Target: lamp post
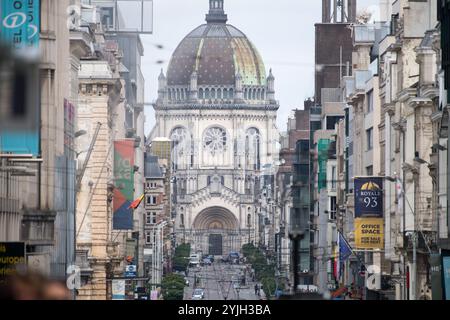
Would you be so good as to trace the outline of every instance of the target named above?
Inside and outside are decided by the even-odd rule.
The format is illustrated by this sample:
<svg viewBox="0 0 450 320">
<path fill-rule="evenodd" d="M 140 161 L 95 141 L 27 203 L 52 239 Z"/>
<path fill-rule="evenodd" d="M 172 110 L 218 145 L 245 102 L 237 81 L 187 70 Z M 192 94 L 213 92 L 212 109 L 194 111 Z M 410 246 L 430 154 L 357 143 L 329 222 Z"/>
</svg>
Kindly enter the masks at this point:
<svg viewBox="0 0 450 320">
<path fill-rule="evenodd" d="M 417 225 L 416 215 L 415 211 L 407 198 L 406 198 L 404 182 L 398 177 L 383 177 L 388 181 L 397 183 L 397 188 L 400 188 L 400 193 L 403 197 L 403 201 L 407 204 L 414 217 L 414 229 L 411 231 L 406 230 L 405 210 L 403 216 L 403 231 L 405 236 L 407 232 L 408 233 L 413 246 L 413 253 L 411 269 L 412 269 L 410 273 L 411 277 L 410 285 L 412 289 L 411 291 L 412 295 L 410 297 L 411 300 L 416 300 L 416 295 L 417 261 L 417 243 L 420 233 L 423 238 L 429 254 L 433 254 L 431 250 L 427 243 L 422 231 Z M 429 166 L 433 166 L 424 160 L 423 160 L 416 156 L 415 162 L 422 164 L 429 164 Z M 404 281 L 406 282 L 406 276 Z M 403 285 L 406 287 L 406 283 Z"/>
</svg>

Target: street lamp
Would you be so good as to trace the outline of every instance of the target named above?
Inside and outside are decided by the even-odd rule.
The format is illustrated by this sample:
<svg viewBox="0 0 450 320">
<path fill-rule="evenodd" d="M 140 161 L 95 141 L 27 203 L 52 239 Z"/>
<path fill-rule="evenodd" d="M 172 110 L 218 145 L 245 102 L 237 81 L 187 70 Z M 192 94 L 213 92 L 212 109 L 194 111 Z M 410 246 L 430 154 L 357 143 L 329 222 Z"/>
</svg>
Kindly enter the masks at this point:
<svg viewBox="0 0 450 320">
<path fill-rule="evenodd" d="M 400 192 L 404 200 L 408 206 L 414 218 L 414 230 L 410 231 L 406 231 L 405 218 L 405 214 L 404 217 L 403 230 L 404 234 L 409 236 L 413 246 L 413 256 L 411 276 L 412 278 L 411 282 L 411 286 L 413 289 L 413 293 L 412 300 L 415 300 L 416 296 L 416 276 L 417 254 L 417 244 L 419 233 L 423 237 L 425 245 L 430 255 L 432 254 L 431 250 L 427 243 L 422 231 L 416 224 L 416 215 L 415 211 L 407 198 L 405 193 L 404 182 L 398 177 L 382 177 L 389 181 L 398 183 L 400 188 L 401 188 Z M 416 154 L 414 161 L 420 164 L 427 164 L 431 167 L 430 163 L 422 159 Z"/>
<path fill-rule="evenodd" d="M 77 138 L 86 134 L 87 134 L 87 131 L 85 130 L 80 130 L 78 131 L 74 134 L 75 139 L 76 138 Z"/>
<path fill-rule="evenodd" d="M 447 147 L 443 146 L 438 143 L 436 145 L 435 143 L 432 147 L 433 149 L 441 151 L 447 151 L 448 149 Z"/>
</svg>

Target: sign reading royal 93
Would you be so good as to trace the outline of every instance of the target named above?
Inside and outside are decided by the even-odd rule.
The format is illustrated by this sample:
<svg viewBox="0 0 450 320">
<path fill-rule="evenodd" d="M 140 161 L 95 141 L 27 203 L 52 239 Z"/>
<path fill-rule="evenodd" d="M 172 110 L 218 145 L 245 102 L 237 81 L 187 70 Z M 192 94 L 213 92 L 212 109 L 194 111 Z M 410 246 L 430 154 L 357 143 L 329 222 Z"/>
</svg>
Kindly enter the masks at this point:
<svg viewBox="0 0 450 320">
<path fill-rule="evenodd" d="M 377 177 L 359 177 L 354 180 L 355 190 L 355 218 L 368 217 L 383 217 L 383 178 Z"/>
</svg>

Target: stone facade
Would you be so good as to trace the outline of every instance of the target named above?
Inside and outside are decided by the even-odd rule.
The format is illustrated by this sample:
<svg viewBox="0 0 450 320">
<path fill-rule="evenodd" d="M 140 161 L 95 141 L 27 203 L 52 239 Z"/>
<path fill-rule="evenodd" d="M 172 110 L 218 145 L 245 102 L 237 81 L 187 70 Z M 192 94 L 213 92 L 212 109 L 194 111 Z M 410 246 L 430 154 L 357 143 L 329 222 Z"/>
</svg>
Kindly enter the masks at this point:
<svg viewBox="0 0 450 320">
<path fill-rule="evenodd" d="M 258 202 L 262 188 L 264 170 L 273 171 L 278 153 L 275 142 L 278 138 L 276 122 L 277 103 L 274 99 L 274 78 L 271 73 L 266 79 L 264 66 L 258 54 L 251 54 L 250 50 L 257 52 L 246 37 L 237 29 L 223 22 L 223 2 L 219 1 L 221 10 L 211 9 L 207 19 L 208 24 L 197 28 L 183 40 L 172 58 L 167 79 L 162 72 L 159 78 L 159 98 L 155 105 L 156 125 L 152 133 L 153 138 L 159 137 L 172 139 L 172 175 L 174 179 L 173 208 L 176 217 L 175 230 L 178 242 L 186 241 L 193 243 L 194 250 L 220 255 L 232 251 L 239 251 L 244 243 L 249 241 L 258 242 L 260 237 L 257 228 L 261 223 L 262 216 L 270 213 L 261 213 Z M 237 45 L 248 49 L 244 55 L 238 54 L 235 63 L 222 65 L 206 53 L 204 65 L 192 61 L 194 70 L 188 80 L 178 74 L 177 67 L 183 57 L 182 51 L 203 35 L 205 45 L 198 50 L 214 50 L 215 46 L 222 46 L 235 51 Z M 231 68 L 234 73 L 227 69 L 223 74 L 226 78 L 216 77 L 216 68 Z M 230 61 L 226 50 L 216 54 L 223 55 L 222 61 Z M 209 80 L 201 75 L 215 75 Z M 212 34 L 218 27 L 222 33 Z M 213 238 L 220 242 L 213 244 Z"/>
</svg>

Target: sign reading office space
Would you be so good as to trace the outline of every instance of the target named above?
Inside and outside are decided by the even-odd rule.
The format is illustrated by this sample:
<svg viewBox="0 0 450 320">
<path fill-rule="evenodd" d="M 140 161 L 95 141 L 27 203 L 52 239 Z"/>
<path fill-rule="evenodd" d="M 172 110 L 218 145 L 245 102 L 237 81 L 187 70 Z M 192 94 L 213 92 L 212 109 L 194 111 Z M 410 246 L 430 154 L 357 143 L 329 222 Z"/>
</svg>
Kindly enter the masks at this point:
<svg viewBox="0 0 450 320">
<path fill-rule="evenodd" d="M 359 178 L 355 178 L 354 182 L 355 188 L 355 218 L 372 217 L 383 218 L 383 178 L 377 177 L 361 177 Z"/>
<path fill-rule="evenodd" d="M 384 248 L 384 222 L 383 218 L 356 218 L 355 221 L 355 247 L 358 249 L 371 249 L 371 250 Z"/>
</svg>

